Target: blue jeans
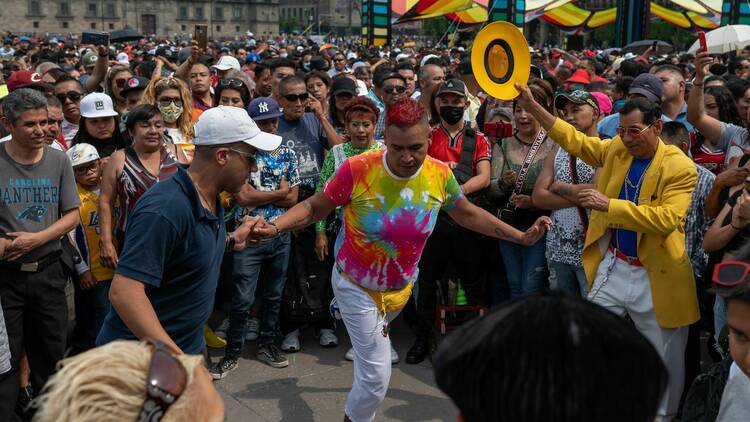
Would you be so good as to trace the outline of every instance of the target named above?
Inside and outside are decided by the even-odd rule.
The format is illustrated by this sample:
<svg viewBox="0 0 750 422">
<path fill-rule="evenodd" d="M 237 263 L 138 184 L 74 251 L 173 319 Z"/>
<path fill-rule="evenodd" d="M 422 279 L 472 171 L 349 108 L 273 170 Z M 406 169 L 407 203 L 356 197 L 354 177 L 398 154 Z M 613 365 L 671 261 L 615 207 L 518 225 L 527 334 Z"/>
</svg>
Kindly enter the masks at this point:
<svg viewBox="0 0 750 422">
<path fill-rule="evenodd" d="M 551 290 L 559 290 L 572 297 L 586 297 L 588 292 L 588 286 L 585 272 L 582 266 L 571 265 L 550 260 L 548 260 L 549 276 L 549 285 Z"/>
<path fill-rule="evenodd" d="M 290 247 L 290 233 L 285 233 L 277 237 L 263 242 L 259 245 L 235 252 L 231 310 L 229 316 L 229 327 L 227 338 L 226 357 L 236 357 L 240 355 L 246 333 L 248 314 L 256 298 L 256 288 L 261 270 L 264 276 L 262 297 L 264 301 L 261 318 L 259 338 L 259 344 L 273 341 L 276 335 L 276 326 L 278 322 L 282 295 L 289 261 Z"/>
<path fill-rule="evenodd" d="M 502 240 L 500 240 L 500 251 L 505 266 L 508 283 L 510 287 L 510 300 L 526 295 L 540 292 L 544 289 L 546 277 L 546 234 L 531 246 L 525 246 Z"/>
</svg>

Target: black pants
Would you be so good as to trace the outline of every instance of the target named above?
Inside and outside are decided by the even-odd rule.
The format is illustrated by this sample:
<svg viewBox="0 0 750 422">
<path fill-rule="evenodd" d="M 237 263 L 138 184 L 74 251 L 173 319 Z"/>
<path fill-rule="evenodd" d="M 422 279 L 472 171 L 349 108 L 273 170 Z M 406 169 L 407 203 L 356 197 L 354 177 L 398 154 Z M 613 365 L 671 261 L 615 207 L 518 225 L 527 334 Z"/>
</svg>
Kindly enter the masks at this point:
<svg viewBox="0 0 750 422">
<path fill-rule="evenodd" d="M 436 311 L 436 298 L 438 282 L 445 278 L 449 271 L 461 280 L 469 304 L 485 304 L 484 283 L 486 266 L 483 259 L 485 255 L 482 246 L 486 243 L 483 236 L 457 225 L 448 216 L 441 213 L 434 229 L 426 244 L 419 266 L 417 312 L 417 337 L 427 336 L 435 325 Z"/>
<path fill-rule="evenodd" d="M 280 332 L 285 335 L 309 323 L 313 324 L 316 329 L 335 329 L 334 321 L 327 310 L 333 297 L 333 293 L 330 280 L 333 264 L 333 242 L 336 240 L 329 237 L 329 254 L 325 261 L 320 261 L 315 252 L 315 238 L 316 234 L 314 226 L 309 226 L 291 239 L 290 261 L 287 273 L 287 283 L 299 283 L 299 277 L 306 277 L 309 285 L 309 292 L 315 302 L 307 304 L 326 310 L 322 314 L 322 318 L 314 321 L 307 321 L 303 322 L 290 317 L 289 313 L 285 306 L 286 301 L 282 299 L 282 305 L 280 317 Z"/>
<path fill-rule="evenodd" d="M 55 371 L 56 364 L 64 357 L 66 343 L 68 312 L 65 291 L 67 278 L 60 260 L 37 272 L 31 273 L 0 268 L 0 298 L 5 318 L 11 354 L 12 370 L 0 376 L 0 421 L 16 420 L 14 410 L 19 390 L 19 361 L 25 349 L 31 371 L 30 382 L 36 392 L 40 391 L 48 379 Z"/>
</svg>

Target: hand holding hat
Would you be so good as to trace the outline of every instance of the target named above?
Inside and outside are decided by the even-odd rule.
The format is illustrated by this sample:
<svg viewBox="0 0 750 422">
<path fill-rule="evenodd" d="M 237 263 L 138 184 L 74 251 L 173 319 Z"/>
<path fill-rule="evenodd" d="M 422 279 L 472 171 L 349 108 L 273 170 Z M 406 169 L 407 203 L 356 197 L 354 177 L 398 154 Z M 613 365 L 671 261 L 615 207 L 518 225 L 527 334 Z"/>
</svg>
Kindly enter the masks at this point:
<svg viewBox="0 0 750 422">
<path fill-rule="evenodd" d="M 515 83 L 515 89 L 519 91 L 519 95 L 515 99 L 516 103 L 526 110 L 530 109 L 536 102 L 530 89 L 528 85 L 524 86 L 519 83 Z"/>
</svg>

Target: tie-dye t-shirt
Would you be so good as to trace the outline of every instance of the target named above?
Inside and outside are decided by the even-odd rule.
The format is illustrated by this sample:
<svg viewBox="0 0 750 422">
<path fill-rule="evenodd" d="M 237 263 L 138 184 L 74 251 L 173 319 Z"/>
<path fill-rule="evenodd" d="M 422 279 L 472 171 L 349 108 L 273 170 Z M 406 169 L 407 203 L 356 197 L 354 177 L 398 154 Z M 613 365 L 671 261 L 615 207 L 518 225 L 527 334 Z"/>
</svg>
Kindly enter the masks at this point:
<svg viewBox="0 0 750 422">
<path fill-rule="evenodd" d="M 335 204 L 343 207 L 343 225 L 336 240 L 334 252 L 338 268 L 352 281 L 369 289 L 380 291 L 400 289 L 417 278 L 417 266 L 426 242 L 433 229 L 440 209 L 453 209 L 463 197 L 460 187 L 448 166 L 428 156 L 419 171 L 411 178 L 402 178 L 394 175 L 387 167 L 384 150 L 376 150 L 350 158 L 339 168 L 335 175 L 325 186 L 324 193 Z"/>
</svg>

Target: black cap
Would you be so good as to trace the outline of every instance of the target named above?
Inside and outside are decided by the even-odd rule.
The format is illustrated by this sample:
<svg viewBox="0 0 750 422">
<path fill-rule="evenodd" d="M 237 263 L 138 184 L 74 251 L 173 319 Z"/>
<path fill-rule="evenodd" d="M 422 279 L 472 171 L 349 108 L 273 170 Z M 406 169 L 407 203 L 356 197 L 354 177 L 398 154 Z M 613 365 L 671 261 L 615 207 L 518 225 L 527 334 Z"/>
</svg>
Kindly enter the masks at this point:
<svg viewBox="0 0 750 422">
<path fill-rule="evenodd" d="M 120 95 L 123 98 L 125 98 L 129 92 L 136 90 L 142 90 L 146 88 L 150 81 L 148 78 L 138 76 L 130 78 L 125 84 L 125 87 L 121 90 Z"/>
<path fill-rule="evenodd" d="M 326 62 L 322 56 L 315 56 L 311 58 L 310 65 L 310 70 L 319 70 L 324 71 L 328 69 Z"/>
<path fill-rule="evenodd" d="M 651 101 L 660 103 L 663 95 L 663 82 L 659 78 L 652 74 L 648 73 L 644 73 L 637 76 L 630 85 L 628 93 L 642 95 Z"/>
<path fill-rule="evenodd" d="M 353 96 L 357 96 L 357 85 L 350 77 L 346 76 L 342 76 L 334 79 L 332 83 L 331 90 L 333 96 L 344 94 L 349 94 Z"/>
<path fill-rule="evenodd" d="M 598 103 L 591 93 L 583 90 L 575 90 L 571 92 L 561 92 L 556 95 L 554 101 L 555 107 L 559 110 L 564 108 L 565 104 L 569 102 L 574 104 L 583 105 L 585 104 L 590 106 L 599 111 L 599 107 Z"/>
<path fill-rule="evenodd" d="M 465 84 L 461 80 L 457 79 L 448 79 L 442 83 L 438 89 L 436 96 L 437 97 L 447 93 L 451 93 L 459 95 L 467 98 L 467 90 Z"/>
<path fill-rule="evenodd" d="M 174 54 L 170 48 L 166 47 L 158 47 L 155 53 L 155 56 L 160 56 L 165 58 L 171 61 L 174 55 Z"/>
</svg>

